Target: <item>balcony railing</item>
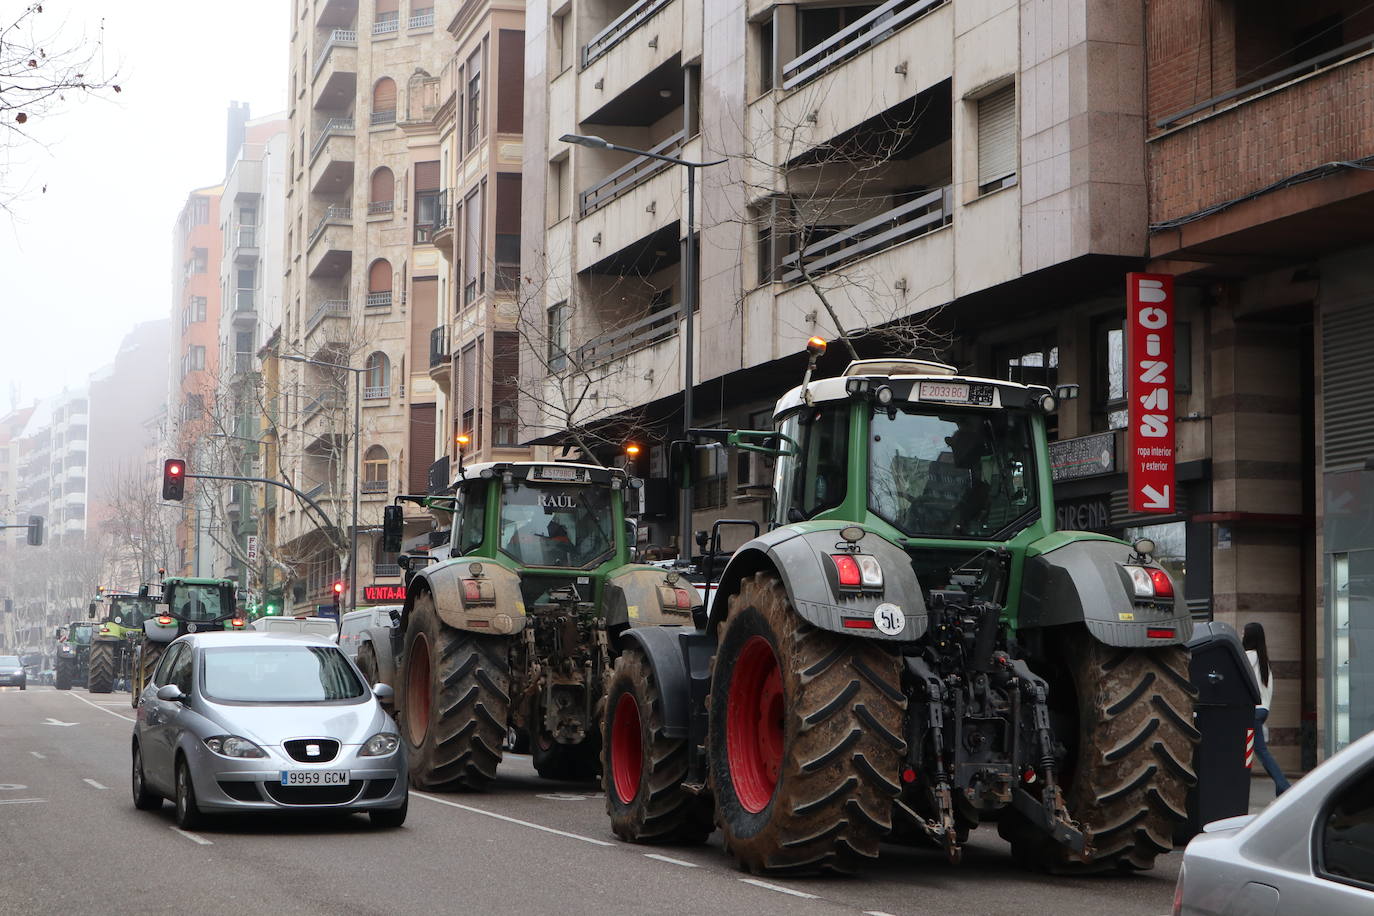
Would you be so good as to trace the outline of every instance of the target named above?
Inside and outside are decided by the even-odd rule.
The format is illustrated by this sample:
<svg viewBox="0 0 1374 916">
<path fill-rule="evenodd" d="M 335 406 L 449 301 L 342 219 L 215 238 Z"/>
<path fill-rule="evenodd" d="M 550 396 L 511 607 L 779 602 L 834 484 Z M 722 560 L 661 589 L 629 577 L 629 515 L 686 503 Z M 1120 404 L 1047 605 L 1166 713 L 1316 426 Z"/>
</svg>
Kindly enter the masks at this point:
<svg viewBox="0 0 1374 916">
<path fill-rule="evenodd" d="M 241 248 L 253 248 L 257 247 L 256 234 L 256 226 L 240 226 L 237 235 L 237 246 Z"/>
<path fill-rule="evenodd" d="M 432 7 L 427 9 L 413 10 L 408 22 L 409 29 L 417 29 L 431 27 L 434 23 L 434 11 Z"/>
<path fill-rule="evenodd" d="M 305 420 L 309 420 L 322 411 L 336 409 L 342 405 L 342 400 L 336 392 L 329 391 L 317 395 L 305 408 L 302 413 Z"/>
<path fill-rule="evenodd" d="M 393 294 L 391 290 L 376 292 L 369 292 L 366 297 L 365 304 L 368 309 L 375 309 L 390 308 L 393 303 Z"/>
<path fill-rule="evenodd" d="M 385 494 L 388 489 L 388 482 L 385 480 L 362 480 L 360 487 L 361 493 L 366 494 Z"/>
<path fill-rule="evenodd" d="M 394 208 L 394 200 L 387 200 L 385 201 L 373 201 L 368 204 L 368 216 L 391 214 Z"/>
<path fill-rule="evenodd" d="M 399 31 L 400 25 L 400 19 L 399 12 L 377 13 L 377 19 L 373 22 L 372 29 L 373 36 L 395 33 Z"/>
<path fill-rule="evenodd" d="M 370 119 L 370 125 L 376 126 L 395 123 L 397 119 L 397 109 L 378 110 L 371 112 Z"/>
<path fill-rule="evenodd" d="M 665 169 L 671 167 L 671 163 L 645 156 L 639 156 L 613 172 L 604 179 L 579 195 L 579 215 L 585 216 L 604 206 Z M 671 156 L 679 152 L 686 138 L 686 131 L 680 131 L 651 148 L 649 152 L 665 156 Z"/>
<path fill-rule="evenodd" d="M 253 311 L 255 306 L 255 290 L 251 289 L 237 289 L 235 299 L 235 311 L 242 312 Z"/>
<path fill-rule="evenodd" d="M 326 317 L 335 316 L 349 316 L 349 304 L 347 300 L 332 299 L 323 301 L 314 309 L 306 323 L 306 333 L 313 331 Z"/>
<path fill-rule="evenodd" d="M 364 386 L 362 396 L 363 400 L 374 400 L 383 399 L 389 397 L 389 385 L 381 385 L 379 386 Z"/>
<path fill-rule="evenodd" d="M 385 577 L 397 577 L 401 575 L 401 567 L 397 564 L 374 564 L 373 569 L 373 575 L 380 578 Z"/>
<path fill-rule="evenodd" d="M 311 155 L 311 162 L 315 159 L 323 148 L 330 136 L 341 134 L 353 134 L 356 129 L 355 118 L 330 118 L 324 125 L 312 146 Z"/>
<path fill-rule="evenodd" d="M 352 207 L 331 205 L 326 210 L 311 232 L 307 247 L 313 245 L 329 224 L 351 225 L 352 219 Z"/>
<path fill-rule="evenodd" d="M 318 55 L 315 64 L 312 74 L 312 81 L 324 67 L 329 57 L 331 50 L 335 47 L 356 47 L 357 41 L 357 31 L 352 29 L 336 29 L 332 31 Z"/>
<path fill-rule="evenodd" d="M 433 369 L 444 364 L 449 358 L 447 335 L 447 327 L 443 326 L 432 329 L 430 336 L 429 367 Z"/>
<path fill-rule="evenodd" d="M 948 225 L 952 217 L 952 186 L 946 186 L 931 191 L 898 207 L 808 245 L 804 250 L 787 255 L 782 261 L 783 282 L 795 282 L 808 274 L 812 275 L 824 272 L 863 256 L 892 247 L 902 242 Z"/>
<path fill-rule="evenodd" d="M 889 0 L 783 66 L 783 89 L 791 89 L 810 81 L 830 69 L 860 54 L 891 36 L 899 29 L 943 5 L 950 0 Z"/>
<path fill-rule="evenodd" d="M 234 359 L 235 372 L 239 374 L 246 374 L 254 371 L 254 354 L 251 352 L 235 352 Z"/>
<path fill-rule="evenodd" d="M 595 35 L 582 50 L 582 68 L 586 68 L 594 61 L 608 52 L 669 3 L 672 0 L 638 0 L 607 26 Z"/>
<path fill-rule="evenodd" d="M 678 304 L 650 314 L 591 340 L 577 349 L 576 358 L 583 367 L 609 362 L 630 352 L 675 336 L 678 330 L 678 321 L 682 314 L 682 306 Z"/>
</svg>

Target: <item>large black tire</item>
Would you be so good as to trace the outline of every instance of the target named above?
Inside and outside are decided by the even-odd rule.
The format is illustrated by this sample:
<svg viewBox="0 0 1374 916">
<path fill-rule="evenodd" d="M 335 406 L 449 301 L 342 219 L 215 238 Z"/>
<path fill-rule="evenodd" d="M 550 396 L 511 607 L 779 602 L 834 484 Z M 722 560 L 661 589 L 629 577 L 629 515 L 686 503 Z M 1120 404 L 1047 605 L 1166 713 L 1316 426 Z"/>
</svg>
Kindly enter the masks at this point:
<svg viewBox="0 0 1374 916">
<path fill-rule="evenodd" d="M 1077 736 L 1060 736 L 1072 750 L 1063 778 L 1065 803 L 1071 816 L 1092 834 L 1092 855 L 1086 862 L 1012 817 L 1002 832 L 1012 843 L 1015 857 L 1024 864 L 1064 874 L 1152 869 L 1156 855 L 1172 850 L 1175 827 L 1186 820 L 1186 795 L 1197 780 L 1193 767 L 1194 752 L 1200 735 L 1193 724 L 1195 689 L 1188 679 L 1189 653 L 1185 646 L 1131 649 L 1106 646 L 1081 631 L 1064 641 L 1062 656 L 1077 697 L 1078 722 Z"/>
<path fill-rule="evenodd" d="M 507 731 L 510 674 L 508 638 L 481 636 L 449 627 L 439 619 L 429 592 L 418 595 L 406 626 L 403 689 L 398 691 L 401 733 L 407 744 L 412 785 L 422 789 L 484 789 L 495 777 Z"/>
<path fill-rule="evenodd" d="M 722 830 L 726 847 L 743 867 L 753 872 L 852 871 L 862 860 L 877 858 L 880 840 L 891 831 L 892 800 L 900 793 L 899 770 L 906 745 L 901 736 L 906 699 L 900 688 L 899 658 L 885 643 L 817 629 L 795 613 L 777 576 L 760 572 L 745 581 L 730 603 L 715 659 L 709 699 L 708 755 L 716 824 Z"/>
<path fill-rule="evenodd" d="M 55 675 L 54 682 L 56 690 L 70 690 L 74 680 L 76 661 L 73 656 L 59 656 L 55 661 Z"/>
<path fill-rule="evenodd" d="M 645 843 L 701 843 L 713 831 L 709 807 L 682 787 L 688 766 L 687 739 L 666 737 L 662 696 L 649 662 L 640 650 L 628 647 L 615 663 L 608 685 L 606 713 L 602 735 L 602 782 L 614 834 L 627 841 Z"/>
<path fill-rule="evenodd" d="M 110 693 L 113 689 L 115 673 L 115 643 L 108 640 L 100 640 L 92 644 L 88 658 L 88 690 L 92 693 Z"/>
<path fill-rule="evenodd" d="M 583 742 L 575 745 L 561 744 L 546 734 L 530 741 L 530 750 L 534 767 L 541 778 L 552 780 L 595 780 L 599 777 L 600 748 L 599 733 L 587 734 Z"/>
<path fill-rule="evenodd" d="M 138 657 L 135 666 L 135 678 L 131 693 L 131 705 L 137 707 L 144 688 L 151 682 L 153 673 L 168 644 L 153 641 L 146 638 L 141 640 L 137 653 Z"/>
</svg>

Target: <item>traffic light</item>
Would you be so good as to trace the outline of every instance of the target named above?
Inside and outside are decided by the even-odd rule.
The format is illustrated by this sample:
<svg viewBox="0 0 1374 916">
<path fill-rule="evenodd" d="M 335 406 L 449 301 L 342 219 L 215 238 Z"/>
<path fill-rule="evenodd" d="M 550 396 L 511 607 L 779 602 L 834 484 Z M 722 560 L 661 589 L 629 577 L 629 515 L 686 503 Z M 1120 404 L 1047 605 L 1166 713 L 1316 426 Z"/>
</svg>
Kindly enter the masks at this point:
<svg viewBox="0 0 1374 916">
<path fill-rule="evenodd" d="M 162 486 L 162 499 L 178 501 L 183 500 L 185 485 L 185 462 L 180 459 L 169 459 L 164 462 Z"/>
<path fill-rule="evenodd" d="M 29 515 L 26 536 L 26 543 L 31 546 L 41 546 L 43 542 L 44 530 L 44 517 L 36 515 Z"/>
<path fill-rule="evenodd" d="M 336 610 L 340 607 L 342 594 L 345 589 L 345 583 L 342 581 L 335 581 L 332 587 L 334 606 Z"/>
</svg>

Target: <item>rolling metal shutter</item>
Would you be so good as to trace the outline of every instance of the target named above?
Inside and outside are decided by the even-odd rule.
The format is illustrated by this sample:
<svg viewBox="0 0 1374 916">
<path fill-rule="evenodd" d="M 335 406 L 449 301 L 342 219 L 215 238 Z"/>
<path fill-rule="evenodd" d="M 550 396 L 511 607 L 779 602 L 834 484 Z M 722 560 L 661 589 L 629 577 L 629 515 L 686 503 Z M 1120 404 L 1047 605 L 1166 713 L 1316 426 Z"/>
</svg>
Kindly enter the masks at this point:
<svg viewBox="0 0 1374 916">
<path fill-rule="evenodd" d="M 409 432 L 408 493 L 424 493 L 428 491 L 430 466 L 434 462 L 435 452 L 435 439 L 436 405 L 432 404 L 415 404 L 411 406 L 410 428 Z"/>
<path fill-rule="evenodd" d="M 1322 374 L 1323 467 L 1326 471 L 1364 467 L 1366 461 L 1374 457 L 1374 411 L 1369 394 L 1374 385 L 1374 362 L 1369 358 L 1374 349 L 1374 304 L 1323 313 L 1322 322 L 1323 369 Z"/>
<path fill-rule="evenodd" d="M 1015 85 L 1009 85 L 978 100 L 978 183 L 980 188 L 1014 174 L 1016 170 L 1017 156 L 1016 144 Z"/>
</svg>

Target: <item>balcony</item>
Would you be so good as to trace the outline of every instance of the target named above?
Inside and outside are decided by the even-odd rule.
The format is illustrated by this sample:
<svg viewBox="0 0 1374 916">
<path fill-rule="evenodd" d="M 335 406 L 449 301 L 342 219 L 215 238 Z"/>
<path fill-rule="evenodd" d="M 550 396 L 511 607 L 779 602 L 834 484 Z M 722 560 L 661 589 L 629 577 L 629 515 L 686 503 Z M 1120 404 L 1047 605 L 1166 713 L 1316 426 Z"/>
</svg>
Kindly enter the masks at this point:
<svg viewBox="0 0 1374 916">
<path fill-rule="evenodd" d="M 317 17 L 315 23 L 316 27 L 351 27 L 357 22 L 358 0 L 322 0 L 317 5 Z"/>
<path fill-rule="evenodd" d="M 311 232 L 307 246 L 308 275 L 312 277 L 341 277 L 351 268 L 352 252 L 352 208 L 347 206 L 331 205 L 325 211 Z"/>
<path fill-rule="evenodd" d="M 635 351 L 678 335 L 679 320 L 684 316 L 681 304 L 676 304 L 652 313 L 590 340 L 576 350 L 576 358 L 579 364 L 585 367 L 598 366 L 625 356 Z"/>
<path fill-rule="evenodd" d="M 369 218 L 373 217 L 390 216 L 394 210 L 394 200 L 386 200 L 384 201 L 375 201 L 369 202 L 367 213 Z"/>
<path fill-rule="evenodd" d="M 376 14 L 377 18 L 373 21 L 371 32 L 374 38 L 379 37 L 390 37 L 399 33 L 401 24 L 399 11 L 392 11 Z"/>
<path fill-rule="evenodd" d="M 364 387 L 362 391 L 362 399 L 365 401 L 386 399 L 390 397 L 390 389 L 389 385 L 372 386 L 370 385 Z"/>
<path fill-rule="evenodd" d="M 341 409 L 343 405 L 343 399 L 337 391 L 326 391 L 316 396 L 308 402 L 301 415 L 304 422 L 308 422 L 318 416 L 330 414 Z"/>
<path fill-rule="evenodd" d="M 394 578 L 401 576 L 401 567 L 397 564 L 374 564 L 373 569 L 373 574 L 374 578 Z"/>
<path fill-rule="evenodd" d="M 321 302 L 312 312 L 307 320 L 305 330 L 307 336 L 328 319 L 340 319 L 347 320 L 350 312 L 349 303 L 347 299 L 329 299 Z"/>
<path fill-rule="evenodd" d="M 234 256 L 236 263 L 246 265 L 256 263 L 260 254 L 258 245 L 257 226 L 239 226 L 234 238 L 235 246 Z"/>
<path fill-rule="evenodd" d="M 950 224 L 953 216 L 952 185 L 927 192 L 910 201 L 865 221 L 833 233 L 782 259 L 782 280 L 791 284 L 807 277 L 823 274 L 851 261 L 892 247 Z"/>
<path fill-rule="evenodd" d="M 312 146 L 310 163 L 312 193 L 325 195 L 349 193 L 352 187 L 354 174 L 355 152 L 355 121 L 351 118 L 331 118 L 324 125 Z"/>
<path fill-rule="evenodd" d="M 673 166 L 669 163 L 641 155 L 613 172 L 601 181 L 579 194 L 579 216 L 584 217 L 606 205 L 647 181 L 655 175 Z M 680 131 L 653 147 L 648 151 L 665 156 L 676 156 L 681 150 L 687 135 Z"/>
<path fill-rule="evenodd" d="M 609 24 L 595 35 L 582 49 L 581 66 L 584 70 L 625 40 L 634 32 L 675 0 L 637 0 Z"/>
<path fill-rule="evenodd" d="M 884 41 L 906 25 L 926 15 L 950 0 L 889 0 L 858 20 L 830 36 L 794 59 L 784 64 L 782 71 L 783 89 L 790 90 L 799 87 Z"/>
<path fill-rule="evenodd" d="M 385 480 L 363 480 L 360 485 L 360 491 L 362 495 L 385 495 L 388 491 L 388 482 Z"/>
<path fill-rule="evenodd" d="M 374 127 L 394 124 L 397 120 L 397 109 L 376 110 L 372 111 L 370 115 L 370 125 Z"/>
<path fill-rule="evenodd" d="M 237 289 L 235 293 L 234 308 L 232 316 L 232 322 L 235 327 L 254 327 L 257 321 L 256 306 L 256 291 L 252 289 Z"/>
<path fill-rule="evenodd" d="M 434 23 L 434 8 L 414 9 L 408 21 L 408 30 L 412 30 L 428 29 L 433 27 Z"/>
<path fill-rule="evenodd" d="M 654 159 L 639 157 L 613 172 L 601 181 L 579 194 L 578 207 L 580 218 L 573 226 L 577 239 L 576 270 L 580 272 L 620 253 L 650 237 L 665 233 L 672 237 L 665 243 L 669 249 L 676 248 L 676 225 L 680 222 L 684 180 L 682 169 Z M 655 152 L 672 155 L 682 152 L 683 135 L 679 132 L 651 149 Z"/>
<path fill-rule="evenodd" d="M 648 125 L 682 103 L 682 62 L 684 51 L 683 36 L 694 28 L 700 31 L 701 5 L 684 0 L 639 0 L 581 49 L 581 74 L 575 82 L 577 120 L 587 124 Z M 660 93 L 666 91 L 675 95 L 669 103 Z"/>
<path fill-rule="evenodd" d="M 365 308 L 370 311 L 389 311 L 393 303 L 393 294 L 391 290 L 370 292 L 366 295 L 365 304 Z"/>
<path fill-rule="evenodd" d="M 251 352 L 235 352 L 233 355 L 234 374 L 243 375 L 256 371 L 255 355 Z"/>
<path fill-rule="evenodd" d="M 445 190 L 439 193 L 436 205 L 435 223 L 431 228 L 429 240 L 431 244 L 445 252 L 446 256 L 452 256 L 455 233 L 453 214 L 455 195 L 449 190 Z"/>
<path fill-rule="evenodd" d="M 357 88 L 358 53 L 356 31 L 349 29 L 334 29 L 316 59 L 312 80 L 312 107 L 318 111 L 346 111 L 354 104 Z"/>
</svg>

